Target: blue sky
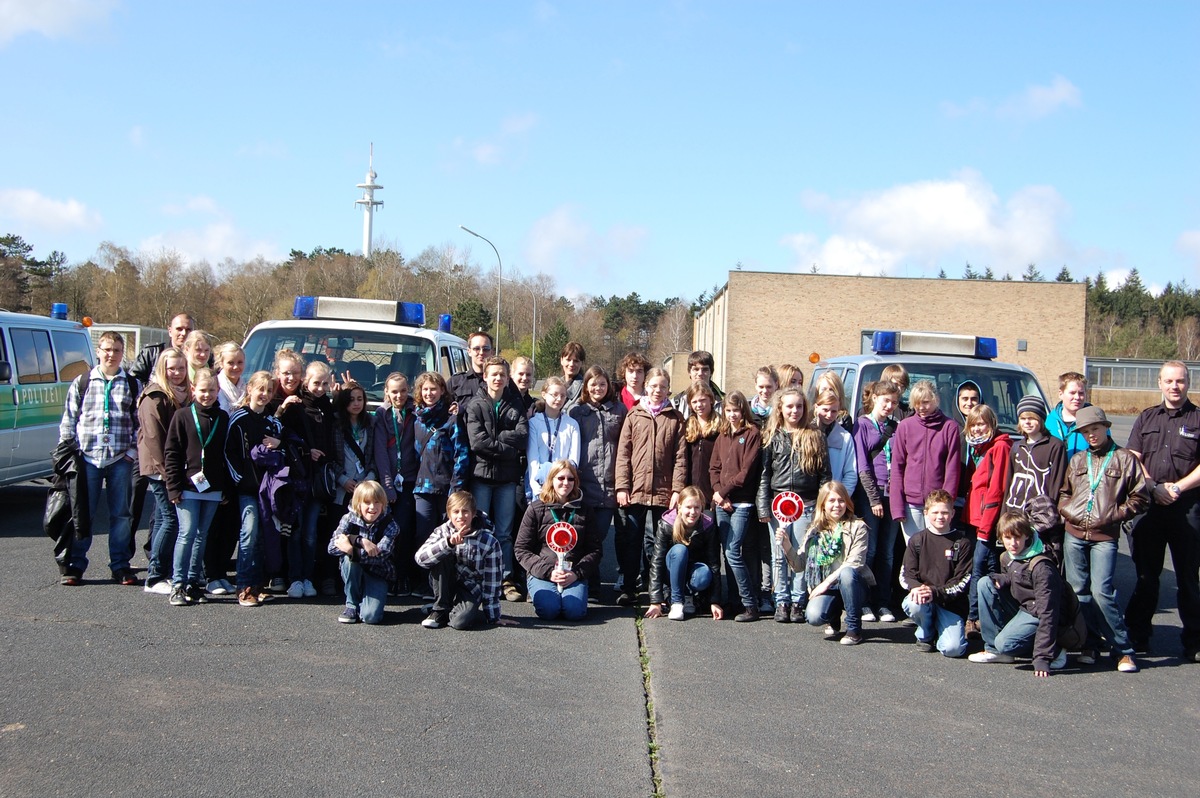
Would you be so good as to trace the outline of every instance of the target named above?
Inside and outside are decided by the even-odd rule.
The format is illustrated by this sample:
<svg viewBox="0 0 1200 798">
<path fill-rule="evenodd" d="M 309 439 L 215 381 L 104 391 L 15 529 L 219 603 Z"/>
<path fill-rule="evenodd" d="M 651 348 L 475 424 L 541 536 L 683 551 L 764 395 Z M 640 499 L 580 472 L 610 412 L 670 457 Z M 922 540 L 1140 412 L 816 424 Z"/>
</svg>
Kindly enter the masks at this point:
<svg viewBox="0 0 1200 798">
<path fill-rule="evenodd" d="M 0 74 L 8 109 L 0 134 L 0 231 L 21 234 L 43 256 L 55 248 L 82 262 L 104 241 L 150 253 L 172 248 L 191 260 L 275 258 L 319 246 L 361 250 L 362 213 L 354 209 L 372 141 L 384 208 L 375 217 L 376 242 L 415 255 L 427 246 L 458 246 L 486 271 L 496 263 L 490 248 L 457 229 L 461 223 L 492 239 L 503 256 L 506 275 L 549 273 L 563 293 L 694 297 L 716 284 L 740 261 L 745 269 L 924 276 L 961 276 L 965 262 L 1018 276 L 1031 261 L 1051 278 L 1065 264 L 1077 278 L 1104 270 L 1116 282 L 1135 266 L 1151 287 L 1182 278 L 1200 285 L 1199 4 L 670 2 L 153 2 L 133 0 L 0 0 Z"/>
</svg>

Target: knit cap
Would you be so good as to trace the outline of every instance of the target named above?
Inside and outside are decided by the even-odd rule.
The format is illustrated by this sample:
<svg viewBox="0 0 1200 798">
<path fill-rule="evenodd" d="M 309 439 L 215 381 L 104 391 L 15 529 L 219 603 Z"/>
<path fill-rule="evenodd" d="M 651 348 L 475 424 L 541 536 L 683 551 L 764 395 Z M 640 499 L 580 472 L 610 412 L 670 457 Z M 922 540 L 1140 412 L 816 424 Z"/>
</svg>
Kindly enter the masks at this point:
<svg viewBox="0 0 1200 798">
<path fill-rule="evenodd" d="M 1037 415 L 1044 422 L 1047 417 L 1047 407 L 1045 401 L 1040 397 L 1036 395 L 1026 395 L 1020 399 L 1017 405 L 1017 415 L 1018 419 L 1023 413 L 1031 413 Z"/>
</svg>

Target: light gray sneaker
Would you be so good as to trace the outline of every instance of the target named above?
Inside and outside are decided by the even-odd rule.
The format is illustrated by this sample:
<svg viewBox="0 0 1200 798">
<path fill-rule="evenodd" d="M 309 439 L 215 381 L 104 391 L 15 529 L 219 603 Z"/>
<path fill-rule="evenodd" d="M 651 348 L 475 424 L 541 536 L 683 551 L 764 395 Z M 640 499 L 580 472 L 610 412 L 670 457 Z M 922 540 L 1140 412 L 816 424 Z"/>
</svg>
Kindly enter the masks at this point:
<svg viewBox="0 0 1200 798">
<path fill-rule="evenodd" d="M 227 583 L 223 580 L 218 579 L 209 581 L 206 586 L 206 592 L 215 595 L 224 595 L 229 593 L 230 591 L 228 587 L 226 587 Z"/>
<path fill-rule="evenodd" d="M 878 618 L 874 610 L 868 607 L 864 607 L 861 614 L 861 620 L 865 622 L 876 622 Z"/>
<path fill-rule="evenodd" d="M 1012 664 L 1016 660 L 1010 655 L 985 650 L 971 654 L 967 659 L 971 662 L 977 663 Z"/>
<path fill-rule="evenodd" d="M 1065 649 L 1060 647 L 1059 651 L 1055 658 L 1049 665 L 1050 670 L 1060 670 L 1066 667 L 1067 663 L 1067 653 Z"/>
<path fill-rule="evenodd" d="M 165 579 L 161 579 L 153 584 L 147 583 L 144 588 L 145 593 L 161 595 L 171 595 L 172 589 L 169 580 Z"/>
</svg>

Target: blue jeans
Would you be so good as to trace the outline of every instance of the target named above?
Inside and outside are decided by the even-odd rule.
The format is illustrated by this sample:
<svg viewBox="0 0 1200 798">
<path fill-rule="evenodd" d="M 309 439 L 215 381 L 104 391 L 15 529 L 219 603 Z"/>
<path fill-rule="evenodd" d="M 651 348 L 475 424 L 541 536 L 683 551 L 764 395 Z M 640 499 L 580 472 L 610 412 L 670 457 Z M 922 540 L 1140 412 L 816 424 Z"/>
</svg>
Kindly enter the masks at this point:
<svg viewBox="0 0 1200 798">
<path fill-rule="evenodd" d="M 690 594 L 695 595 L 710 588 L 713 582 L 713 572 L 707 563 L 691 561 L 689 547 L 681 543 L 675 543 L 665 555 L 666 567 L 670 581 L 670 604 L 683 603 L 685 588 Z"/>
<path fill-rule="evenodd" d="M 179 529 L 178 518 L 174 505 L 170 502 L 164 480 L 149 479 L 147 483 L 148 490 L 153 496 L 155 504 L 152 510 L 151 531 L 151 545 L 146 584 L 170 577 L 173 572 L 173 554 L 176 544 Z"/>
<path fill-rule="evenodd" d="M 204 555 L 208 531 L 220 501 L 185 498 L 176 506 L 179 522 L 179 531 L 174 552 L 174 569 L 172 579 L 174 585 L 186 584 L 203 586 L 205 582 L 204 575 Z"/>
<path fill-rule="evenodd" d="M 503 556 L 503 579 L 511 582 L 513 574 L 513 526 L 517 487 L 515 483 L 490 483 L 477 479 L 472 481 L 470 490 L 475 500 L 478 510 L 487 514 L 493 525 L 494 534 L 501 545 Z"/>
<path fill-rule="evenodd" d="M 899 522 L 904 536 L 906 545 L 910 539 L 925 528 L 925 523 L 923 506 L 910 505 L 906 505 L 906 517 Z"/>
<path fill-rule="evenodd" d="M 856 503 L 855 510 L 859 517 L 863 519 L 868 531 L 868 545 L 865 563 L 871 568 L 876 583 L 870 600 L 873 606 L 880 608 L 892 608 L 894 551 L 897 537 L 900 532 L 900 523 L 891 518 L 889 514 L 887 496 L 883 496 L 884 517 L 875 517 L 866 498 L 863 494 Z"/>
<path fill-rule="evenodd" d="M 1101 635 L 1109 641 L 1114 655 L 1132 655 L 1134 651 L 1125 625 L 1114 582 L 1119 544 L 1115 541 L 1085 541 L 1067 533 L 1064 540 L 1064 554 L 1066 578 L 1077 596 L 1089 630 L 1087 646 L 1097 647 Z"/>
<path fill-rule="evenodd" d="M 998 550 L 990 541 L 977 539 L 975 543 L 972 577 L 969 589 L 969 609 L 968 620 L 979 620 L 978 597 L 977 592 L 979 583 L 985 580 L 989 573 L 1000 572 Z M 967 534 L 974 534 L 973 528 Z"/>
<path fill-rule="evenodd" d="M 555 620 L 561 617 L 567 620 L 574 621 L 583 619 L 587 614 L 588 588 L 586 581 L 578 580 L 559 592 L 558 586 L 553 582 L 528 575 L 527 580 L 528 596 L 538 617 L 544 620 Z"/>
<path fill-rule="evenodd" d="M 991 579 L 984 578 L 978 586 L 981 634 L 987 651 L 1015 656 L 1020 655 L 1027 656 L 1032 653 L 1034 640 L 1039 624 L 1038 619 L 1022 609 L 1007 589 L 997 589 Z"/>
<path fill-rule="evenodd" d="M 743 607 L 747 609 L 757 608 L 759 603 L 758 593 L 759 583 L 757 562 L 752 576 L 743 555 L 743 551 L 747 546 L 747 536 L 755 510 L 753 506 L 734 507 L 731 513 L 718 508 L 716 514 L 728 570 L 731 574 Z"/>
<path fill-rule="evenodd" d="M 260 523 L 257 496 L 239 495 L 238 500 L 240 519 L 237 559 L 237 585 L 239 589 L 250 587 L 258 587 L 263 584 L 262 571 L 262 545 L 260 537 Z"/>
<path fill-rule="evenodd" d="M 918 642 L 935 644 L 938 651 L 947 657 L 956 658 L 964 656 L 967 650 L 967 643 L 965 635 L 965 618 L 938 605 L 933 601 L 923 604 L 916 604 L 906 596 L 902 603 L 903 610 L 917 624 L 916 637 Z"/>
<path fill-rule="evenodd" d="M 819 626 L 828 623 L 836 628 L 840 627 L 840 616 L 844 609 L 847 632 L 861 633 L 861 611 L 866 598 L 867 586 L 862 576 L 854 568 L 843 568 L 840 573 L 837 587 L 817 596 L 811 596 L 808 600 L 805 617 L 810 625 Z"/>
<path fill-rule="evenodd" d="M 771 547 L 774 596 L 776 605 L 791 603 L 803 606 L 807 599 L 803 573 L 793 572 L 776 537 L 776 533 L 780 526 L 773 517 L 768 520 Z M 813 517 L 813 509 L 811 504 L 807 504 L 801 517 L 796 521 L 786 527 L 793 549 L 799 549 L 802 544 Z"/>
<path fill-rule="evenodd" d="M 301 516 L 287 543 L 287 559 L 288 577 L 290 582 L 311 580 L 315 569 L 317 529 L 323 503 L 310 497 L 302 505 Z"/>
<path fill-rule="evenodd" d="M 129 568 L 132 542 L 132 530 L 130 509 L 133 463 L 124 457 L 103 468 L 85 462 L 85 467 L 90 515 L 94 520 L 103 484 L 106 491 L 109 520 L 108 542 L 109 546 L 109 569 L 115 573 Z M 92 535 L 71 543 L 68 567 L 82 575 L 89 565 L 87 556 L 92 540 Z"/>
<path fill-rule="evenodd" d="M 353 562 L 349 557 L 343 556 L 340 558 L 340 569 L 343 580 L 346 599 L 345 604 L 347 608 L 356 610 L 360 619 L 365 623 L 376 624 L 382 622 L 387 596 L 388 582 L 369 573 L 360 564 Z"/>
</svg>

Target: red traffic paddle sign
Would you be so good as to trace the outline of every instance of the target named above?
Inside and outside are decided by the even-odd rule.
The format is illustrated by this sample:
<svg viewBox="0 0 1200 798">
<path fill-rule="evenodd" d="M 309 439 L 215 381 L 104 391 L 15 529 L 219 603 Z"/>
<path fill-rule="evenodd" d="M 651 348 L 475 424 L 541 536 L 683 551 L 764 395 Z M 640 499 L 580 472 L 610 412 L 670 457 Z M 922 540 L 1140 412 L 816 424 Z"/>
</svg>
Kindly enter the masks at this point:
<svg viewBox="0 0 1200 798">
<path fill-rule="evenodd" d="M 560 555 L 571 551 L 577 545 L 578 535 L 576 528 L 568 522 L 558 522 L 550 526 L 546 533 L 546 542 L 549 548 Z"/>
<path fill-rule="evenodd" d="M 793 491 L 783 491 L 776 495 L 772 502 L 771 507 L 774 518 L 781 524 L 790 524 L 799 519 L 803 512 L 804 506 L 801 497 Z"/>
</svg>

